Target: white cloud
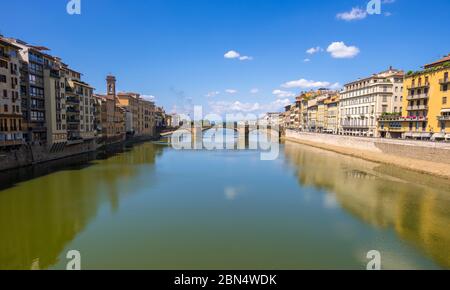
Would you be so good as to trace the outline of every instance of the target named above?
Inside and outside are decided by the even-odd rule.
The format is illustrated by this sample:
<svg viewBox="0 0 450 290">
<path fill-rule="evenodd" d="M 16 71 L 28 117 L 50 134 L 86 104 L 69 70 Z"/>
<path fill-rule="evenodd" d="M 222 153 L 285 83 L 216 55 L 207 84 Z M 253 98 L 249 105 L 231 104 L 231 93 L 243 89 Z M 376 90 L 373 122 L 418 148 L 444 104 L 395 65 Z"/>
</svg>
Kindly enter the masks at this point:
<svg viewBox="0 0 450 290">
<path fill-rule="evenodd" d="M 328 52 L 330 53 L 333 58 L 352 58 L 359 54 L 360 51 L 358 47 L 354 46 L 348 46 L 343 42 L 334 42 L 328 46 L 327 51 Z"/>
<path fill-rule="evenodd" d="M 313 55 L 313 54 L 323 51 L 323 49 L 321 47 L 317 46 L 318 47 L 314 47 L 307 50 L 306 53 Z"/>
<path fill-rule="evenodd" d="M 212 92 L 208 92 L 205 96 L 206 97 L 214 97 L 220 94 L 220 92 L 218 91 L 210 91 Z"/>
<path fill-rule="evenodd" d="M 154 102 L 156 98 L 155 96 L 151 95 L 140 95 L 141 98 L 147 101 L 149 101 Z"/>
<path fill-rule="evenodd" d="M 275 95 L 278 98 L 286 98 L 293 97 L 296 95 L 293 92 L 280 90 L 277 89 L 272 92 L 274 96 Z"/>
<path fill-rule="evenodd" d="M 234 200 L 239 194 L 240 190 L 238 188 L 234 187 L 226 187 L 224 193 L 225 191 L 225 195 L 228 200 Z"/>
<path fill-rule="evenodd" d="M 230 59 L 235 59 L 240 57 L 240 54 L 237 52 L 233 50 L 229 51 L 224 55 L 225 58 Z"/>
<path fill-rule="evenodd" d="M 337 87 L 340 85 L 337 83 L 332 83 L 324 81 L 316 81 L 303 79 L 299 79 L 299 80 L 290 81 L 283 84 L 282 85 L 283 88 L 300 88 L 305 89 L 324 88 L 332 88 Z"/>
<path fill-rule="evenodd" d="M 258 102 L 252 103 L 243 103 L 239 101 L 232 102 L 222 101 L 218 101 L 208 102 L 213 114 L 223 115 L 228 113 L 233 114 L 240 114 L 238 113 L 247 114 L 262 114 L 268 112 L 272 112 L 281 111 L 283 108 L 291 103 L 290 99 L 286 98 L 287 99 L 279 99 L 269 103 L 263 104 Z"/>
<path fill-rule="evenodd" d="M 247 56 L 241 56 L 239 59 L 242 61 L 248 61 L 253 60 L 253 57 Z"/>
<path fill-rule="evenodd" d="M 226 53 L 225 53 L 224 57 L 227 59 L 238 59 L 242 61 L 248 61 L 253 60 L 253 57 L 249 56 L 244 56 L 239 53 L 239 52 L 232 50 L 231 50 Z"/>
<path fill-rule="evenodd" d="M 259 89 L 255 88 L 251 89 L 250 92 L 251 94 L 255 94 L 259 93 Z"/>
<path fill-rule="evenodd" d="M 234 89 L 227 89 L 225 92 L 229 94 L 236 94 L 238 91 Z"/>
<path fill-rule="evenodd" d="M 311 60 L 308 58 L 306 58 L 302 61 L 306 62 L 310 62 Z"/>
<path fill-rule="evenodd" d="M 364 10 L 360 8 L 351 8 L 353 9 L 349 12 L 338 13 L 336 17 L 341 20 L 348 21 L 362 20 L 363 19 L 367 17 L 367 12 Z"/>
</svg>

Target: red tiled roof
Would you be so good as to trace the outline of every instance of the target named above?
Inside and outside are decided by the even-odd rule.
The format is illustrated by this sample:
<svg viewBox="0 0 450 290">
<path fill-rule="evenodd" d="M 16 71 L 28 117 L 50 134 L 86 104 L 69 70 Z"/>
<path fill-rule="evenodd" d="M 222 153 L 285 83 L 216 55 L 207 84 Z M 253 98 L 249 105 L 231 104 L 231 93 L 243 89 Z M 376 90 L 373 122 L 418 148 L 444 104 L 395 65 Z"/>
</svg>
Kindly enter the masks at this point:
<svg viewBox="0 0 450 290">
<path fill-rule="evenodd" d="M 427 68 L 432 67 L 439 64 L 449 61 L 450 61 L 450 54 L 448 54 L 448 55 L 437 61 L 429 64 L 427 64 L 423 67 Z"/>
</svg>

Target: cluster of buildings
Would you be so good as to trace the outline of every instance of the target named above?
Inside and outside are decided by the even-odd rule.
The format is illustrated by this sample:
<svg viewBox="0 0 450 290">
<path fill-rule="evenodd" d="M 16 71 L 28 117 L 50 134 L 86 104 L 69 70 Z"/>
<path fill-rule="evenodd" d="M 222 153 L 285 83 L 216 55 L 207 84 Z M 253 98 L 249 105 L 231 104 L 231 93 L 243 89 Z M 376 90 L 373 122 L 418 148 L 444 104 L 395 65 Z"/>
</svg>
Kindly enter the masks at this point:
<svg viewBox="0 0 450 290">
<path fill-rule="evenodd" d="M 0 35 L 0 149 L 21 146 L 25 144 L 47 146 L 50 151 L 63 150 L 65 146 L 86 142 L 110 143 L 119 142 L 131 137 L 154 137 L 161 128 L 165 126 L 166 115 L 163 108 L 156 107 L 154 102 L 142 99 L 138 93 L 124 93 L 116 92 L 116 80 L 114 76 L 107 76 L 107 95 L 99 95 L 94 93 L 94 88 L 82 80 L 82 74 L 68 66 L 59 58 L 51 55 L 46 47 L 32 45 L 17 39 L 7 38 Z"/>
<path fill-rule="evenodd" d="M 391 67 L 385 71 L 345 84 L 343 89 L 339 91 L 334 91 L 323 89 L 301 93 L 296 99 L 295 103 L 288 105 L 283 113 L 269 113 L 266 118 L 270 122 L 277 122 L 282 127 L 301 131 L 356 136 L 425 140 L 441 141 L 450 140 L 450 80 L 449 76 L 450 68 L 450 54 L 440 59 L 424 66 L 422 70 L 415 72 L 411 71 L 407 73 Z"/>
</svg>

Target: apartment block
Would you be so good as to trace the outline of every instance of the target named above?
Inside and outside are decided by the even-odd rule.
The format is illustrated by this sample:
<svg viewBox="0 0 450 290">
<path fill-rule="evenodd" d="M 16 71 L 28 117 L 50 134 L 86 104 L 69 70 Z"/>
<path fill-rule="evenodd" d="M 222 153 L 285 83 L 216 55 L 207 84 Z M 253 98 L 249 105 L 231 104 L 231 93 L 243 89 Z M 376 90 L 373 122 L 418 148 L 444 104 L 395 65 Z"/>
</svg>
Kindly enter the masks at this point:
<svg viewBox="0 0 450 290">
<path fill-rule="evenodd" d="M 423 70 L 415 72 L 409 72 L 406 76 L 404 81 L 403 100 L 403 110 L 401 116 L 382 116 L 379 121 L 379 129 L 382 133 L 382 137 L 430 140 L 450 140 L 450 93 L 449 95 L 450 80 L 449 76 L 450 70 L 450 54 L 430 64 L 425 65 Z"/>
<path fill-rule="evenodd" d="M 378 73 L 366 78 L 360 79 L 345 85 L 344 89 L 341 93 L 340 108 L 340 122 L 339 133 L 343 135 L 378 137 L 380 136 L 377 126 L 377 120 L 383 115 L 395 113 L 398 114 L 402 111 L 402 98 L 404 72 L 390 67 L 388 70 Z"/>
<path fill-rule="evenodd" d="M 0 147 L 17 146 L 23 144 L 23 139 L 22 108 L 19 81 L 20 77 L 19 68 L 19 55 L 20 47 L 16 46 L 0 36 Z"/>
<path fill-rule="evenodd" d="M 325 109 L 324 114 L 324 128 L 323 132 L 331 134 L 338 134 L 339 128 L 339 122 L 340 118 L 339 113 L 340 97 L 338 93 L 335 94 L 328 97 L 324 100 L 324 105 Z"/>
<path fill-rule="evenodd" d="M 8 39 L 9 42 L 20 47 L 20 91 L 22 99 L 22 109 L 24 136 L 27 142 L 45 144 L 52 150 L 62 150 L 64 146 L 91 140 L 95 138 L 94 117 L 94 107 L 93 88 L 81 80 L 81 73 L 73 70 L 59 58 L 48 54 L 49 48 L 31 45 L 23 41 L 15 39 Z"/>
</svg>

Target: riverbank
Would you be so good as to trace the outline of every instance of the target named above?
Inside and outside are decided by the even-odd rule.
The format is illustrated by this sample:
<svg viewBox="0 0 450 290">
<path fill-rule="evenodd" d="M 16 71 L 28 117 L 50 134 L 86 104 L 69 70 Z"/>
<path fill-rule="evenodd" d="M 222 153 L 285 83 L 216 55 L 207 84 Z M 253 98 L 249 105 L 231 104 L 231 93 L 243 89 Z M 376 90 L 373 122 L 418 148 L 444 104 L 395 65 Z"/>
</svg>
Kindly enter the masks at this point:
<svg viewBox="0 0 450 290">
<path fill-rule="evenodd" d="M 446 143 L 439 143 L 415 141 L 381 139 L 353 137 L 300 132 L 287 130 L 284 140 L 295 142 L 338 153 L 363 159 L 374 162 L 392 165 L 417 172 L 438 176 L 443 178 L 450 179 L 450 144 Z"/>
<path fill-rule="evenodd" d="M 52 148 L 48 148 L 45 144 L 25 144 L 12 150 L 6 151 L 0 151 L 0 172 L 12 170 L 40 164 L 44 164 L 55 161 L 62 160 L 99 151 L 114 151 L 122 147 L 157 140 L 153 137 L 145 136 L 140 136 L 127 139 L 128 140 L 110 140 L 109 142 L 105 141 L 98 143 L 96 139 L 88 140 L 73 144 L 67 143 L 61 144 L 61 146 L 53 146 Z"/>
</svg>

